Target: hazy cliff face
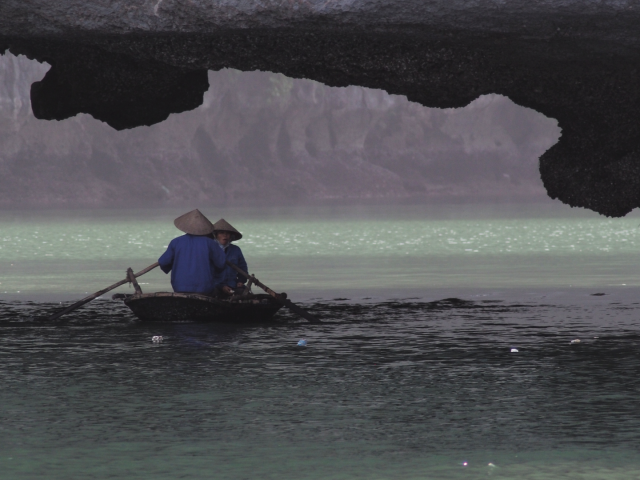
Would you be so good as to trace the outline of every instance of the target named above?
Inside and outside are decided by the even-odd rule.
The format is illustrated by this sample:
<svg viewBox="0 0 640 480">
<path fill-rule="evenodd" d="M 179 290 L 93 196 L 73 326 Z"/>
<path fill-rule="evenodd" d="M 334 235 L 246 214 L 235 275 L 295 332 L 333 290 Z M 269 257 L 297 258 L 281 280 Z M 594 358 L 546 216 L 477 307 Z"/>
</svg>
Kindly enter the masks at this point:
<svg viewBox="0 0 640 480">
<path fill-rule="evenodd" d="M 559 139 L 559 131 L 556 122 L 499 96 L 484 96 L 463 109 L 429 109 L 384 92 L 360 87 L 331 88 L 309 80 L 293 80 L 277 74 L 227 70 L 209 73 L 209 87 L 202 106 L 191 112 L 173 115 L 161 124 L 118 132 L 85 114 L 63 121 L 48 122 L 34 119 L 29 106 L 29 85 L 43 77 L 49 66 L 10 55 L 0 58 L 0 205 L 116 205 L 208 203 L 301 202 L 333 198 L 539 198 L 545 197 L 537 169 L 537 158 Z"/>
</svg>

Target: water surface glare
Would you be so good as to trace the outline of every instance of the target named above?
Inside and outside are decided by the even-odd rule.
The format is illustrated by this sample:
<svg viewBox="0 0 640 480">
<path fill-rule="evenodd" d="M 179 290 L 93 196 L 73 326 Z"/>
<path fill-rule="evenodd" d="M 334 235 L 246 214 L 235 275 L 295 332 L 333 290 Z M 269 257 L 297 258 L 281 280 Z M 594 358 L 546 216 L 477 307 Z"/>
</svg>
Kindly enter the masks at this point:
<svg viewBox="0 0 640 480">
<path fill-rule="evenodd" d="M 101 298 L 54 324 L 40 319 L 68 301 L 117 281 L 128 265 L 140 269 L 153 262 L 176 232 L 170 221 L 181 212 L 149 211 L 122 216 L 114 212 L 5 214 L 0 219 L 0 287 L 0 326 L 0 479 L 128 478 L 135 479 L 481 479 L 640 479 L 640 378 L 640 332 L 637 260 L 637 217 L 613 220 L 581 212 L 520 206 L 479 216 L 472 206 L 456 210 L 445 207 L 311 210 L 249 211 L 240 209 L 223 215 L 247 236 L 240 242 L 251 268 L 269 285 L 288 292 L 325 323 L 313 326 L 283 310 L 270 326 L 142 324 L 119 302 Z M 168 290 L 168 277 L 155 271 L 142 281 L 144 290 Z M 151 343 L 156 334 L 165 337 L 162 343 Z M 304 337 L 307 347 L 296 345 Z"/>
<path fill-rule="evenodd" d="M 477 206 L 428 206 L 412 206 L 263 209 L 202 209 L 213 218 L 223 215 L 243 232 L 244 238 L 238 242 L 248 260 L 250 270 L 266 283 L 301 298 L 352 295 L 389 297 L 410 290 L 422 292 L 439 287 L 465 288 L 546 287 L 640 285 L 640 270 L 636 268 L 637 253 L 640 249 L 640 221 L 635 214 L 623 219 L 608 219 L 586 211 L 553 205 Z M 127 267 L 139 271 L 156 261 L 172 238 L 181 234 L 171 223 L 180 211 L 158 210 L 47 212 L 10 212 L 0 215 L 0 298 L 59 301 L 82 297 L 122 278 Z M 168 276 L 156 269 L 140 280 L 144 290 L 163 291 L 170 289 Z M 129 287 L 121 287 L 120 292 L 131 291 Z"/>
</svg>

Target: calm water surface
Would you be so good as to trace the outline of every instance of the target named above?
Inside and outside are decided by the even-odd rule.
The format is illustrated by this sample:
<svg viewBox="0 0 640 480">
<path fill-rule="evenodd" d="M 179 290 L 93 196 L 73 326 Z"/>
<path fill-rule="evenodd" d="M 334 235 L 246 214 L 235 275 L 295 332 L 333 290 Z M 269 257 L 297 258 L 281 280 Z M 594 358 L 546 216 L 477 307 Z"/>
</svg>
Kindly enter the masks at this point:
<svg viewBox="0 0 640 480">
<path fill-rule="evenodd" d="M 366 207 L 264 210 L 203 211 L 213 219 L 223 215 L 246 235 L 241 242 L 252 272 L 273 288 L 285 291 L 326 322 L 314 326 L 284 312 L 273 326 L 150 325 L 139 323 L 121 303 L 102 298 L 53 325 L 37 317 L 120 279 L 128 265 L 137 271 L 154 262 L 176 232 L 171 223 L 179 211 L 4 213 L 0 224 L 0 478 L 307 479 L 400 479 L 551 478 L 640 479 L 640 376 L 640 320 L 637 216 L 615 220 L 549 205 L 521 207 Z M 168 277 L 157 271 L 141 278 L 145 291 L 168 290 Z M 166 338 L 162 344 L 150 343 L 154 334 Z M 295 346 L 301 337 L 308 340 L 308 347 Z"/>
</svg>

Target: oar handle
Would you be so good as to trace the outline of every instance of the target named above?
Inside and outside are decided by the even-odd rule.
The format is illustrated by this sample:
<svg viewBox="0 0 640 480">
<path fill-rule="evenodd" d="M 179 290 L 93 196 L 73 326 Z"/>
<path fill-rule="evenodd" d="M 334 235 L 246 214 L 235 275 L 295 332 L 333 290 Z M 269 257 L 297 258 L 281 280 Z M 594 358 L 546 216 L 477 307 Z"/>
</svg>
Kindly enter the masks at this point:
<svg viewBox="0 0 640 480">
<path fill-rule="evenodd" d="M 56 320 L 62 316 L 70 312 L 75 310 L 80 307 L 98 297 L 109 291 L 114 289 L 130 281 L 129 277 L 110 286 L 93 294 L 88 296 L 57 313 L 47 318 L 47 320 Z M 157 262 L 135 274 L 133 278 L 143 275 L 153 269 L 160 265 Z"/>
<path fill-rule="evenodd" d="M 322 323 L 319 319 L 300 307 L 296 305 L 288 299 L 277 293 L 259 281 L 254 275 L 250 275 L 231 262 L 227 261 L 226 264 L 236 271 L 248 279 L 252 279 L 253 283 L 262 289 L 277 300 L 280 303 L 312 323 Z"/>
</svg>

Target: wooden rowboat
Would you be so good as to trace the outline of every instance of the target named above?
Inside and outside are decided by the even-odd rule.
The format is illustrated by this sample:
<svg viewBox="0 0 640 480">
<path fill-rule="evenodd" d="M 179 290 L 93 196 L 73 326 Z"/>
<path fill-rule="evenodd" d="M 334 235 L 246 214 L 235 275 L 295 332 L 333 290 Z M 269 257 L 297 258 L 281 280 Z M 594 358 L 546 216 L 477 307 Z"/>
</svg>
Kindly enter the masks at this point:
<svg viewBox="0 0 640 480">
<path fill-rule="evenodd" d="M 203 323 L 207 322 L 234 323 L 260 323 L 269 322 L 280 309 L 283 306 L 270 295 L 252 295 L 233 297 L 229 300 L 223 300 L 209 296 L 193 293 L 158 292 L 156 293 L 127 295 L 119 294 L 114 295 L 113 299 L 123 299 L 125 303 L 140 320 L 148 322 L 181 323 Z"/>
<path fill-rule="evenodd" d="M 133 285 L 136 293 L 132 295 L 124 294 L 114 294 L 112 299 L 122 299 L 138 318 L 145 321 L 156 322 L 184 323 L 191 322 L 262 323 L 270 320 L 283 305 L 312 323 L 322 323 L 319 319 L 290 301 L 284 292 L 278 294 L 258 280 L 254 275 L 250 275 L 228 261 L 225 263 L 248 279 L 245 291 L 241 294 L 225 299 L 220 299 L 201 294 L 164 292 L 144 294 L 136 278 L 159 266 L 158 261 L 134 275 L 132 268 L 128 268 L 125 279 L 90 295 L 46 318 L 51 321 L 56 320 L 98 297 L 128 282 Z M 251 284 L 257 285 L 270 295 L 255 295 L 250 293 Z"/>
</svg>

